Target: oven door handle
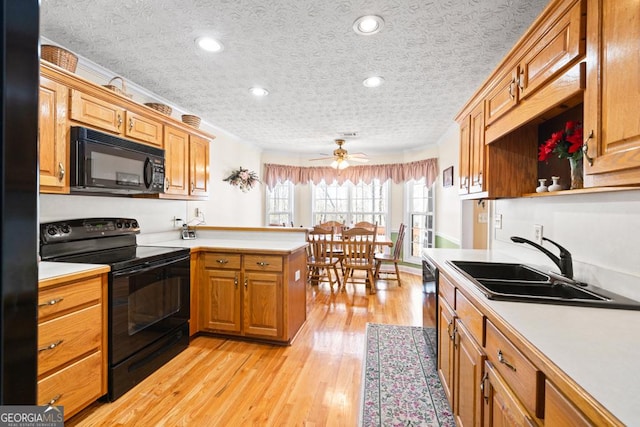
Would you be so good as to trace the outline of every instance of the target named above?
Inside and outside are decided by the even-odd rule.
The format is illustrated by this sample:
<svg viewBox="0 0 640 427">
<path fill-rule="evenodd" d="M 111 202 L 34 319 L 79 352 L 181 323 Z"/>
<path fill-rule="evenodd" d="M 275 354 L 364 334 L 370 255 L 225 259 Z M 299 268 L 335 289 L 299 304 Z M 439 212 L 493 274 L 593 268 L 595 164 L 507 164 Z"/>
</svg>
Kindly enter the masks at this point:
<svg viewBox="0 0 640 427">
<path fill-rule="evenodd" d="M 169 259 L 165 259 L 153 262 L 146 262 L 136 266 L 131 267 L 127 269 L 112 272 L 113 277 L 119 277 L 121 276 L 142 273 L 173 264 L 182 261 L 190 259 L 190 255 L 188 254 L 183 256 Z"/>
</svg>

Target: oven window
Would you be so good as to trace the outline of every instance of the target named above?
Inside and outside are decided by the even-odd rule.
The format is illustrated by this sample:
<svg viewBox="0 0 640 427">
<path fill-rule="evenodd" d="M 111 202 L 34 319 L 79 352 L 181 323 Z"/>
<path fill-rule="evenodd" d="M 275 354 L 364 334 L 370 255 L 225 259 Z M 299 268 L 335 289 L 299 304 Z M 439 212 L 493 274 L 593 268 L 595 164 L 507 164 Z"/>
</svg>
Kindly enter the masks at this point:
<svg viewBox="0 0 640 427">
<path fill-rule="evenodd" d="M 180 288 L 180 277 L 162 277 L 162 275 L 157 275 L 157 269 L 155 274 L 152 270 L 146 274 L 139 274 L 135 275 L 130 278 L 130 291 L 128 299 L 128 334 L 132 335 L 139 331 L 164 319 L 179 311 L 181 307 Z"/>
</svg>

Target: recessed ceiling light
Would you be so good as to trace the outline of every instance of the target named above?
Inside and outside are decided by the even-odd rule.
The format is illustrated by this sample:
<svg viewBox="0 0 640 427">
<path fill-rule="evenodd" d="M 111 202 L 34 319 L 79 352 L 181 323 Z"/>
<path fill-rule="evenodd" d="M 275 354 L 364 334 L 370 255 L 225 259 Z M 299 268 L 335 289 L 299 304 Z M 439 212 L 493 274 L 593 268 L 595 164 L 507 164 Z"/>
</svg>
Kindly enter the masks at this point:
<svg viewBox="0 0 640 427">
<path fill-rule="evenodd" d="M 379 76 L 373 76 L 368 78 L 363 81 L 363 85 L 366 87 L 370 87 L 370 88 L 379 86 L 384 82 L 384 78 L 383 78 Z"/>
<path fill-rule="evenodd" d="M 203 50 L 210 52 L 218 52 L 223 51 L 224 47 L 222 43 L 210 37 L 201 37 L 196 40 L 196 44 Z"/>
<path fill-rule="evenodd" d="M 263 97 L 268 95 L 269 94 L 268 90 L 265 89 L 260 87 L 251 87 L 249 90 L 252 95 L 259 97 Z"/>
<path fill-rule="evenodd" d="M 384 21 L 382 17 L 375 15 L 370 15 L 366 16 L 363 16 L 354 21 L 353 25 L 353 29 L 357 34 L 364 35 L 371 35 L 376 33 L 380 31 L 384 26 Z"/>
</svg>

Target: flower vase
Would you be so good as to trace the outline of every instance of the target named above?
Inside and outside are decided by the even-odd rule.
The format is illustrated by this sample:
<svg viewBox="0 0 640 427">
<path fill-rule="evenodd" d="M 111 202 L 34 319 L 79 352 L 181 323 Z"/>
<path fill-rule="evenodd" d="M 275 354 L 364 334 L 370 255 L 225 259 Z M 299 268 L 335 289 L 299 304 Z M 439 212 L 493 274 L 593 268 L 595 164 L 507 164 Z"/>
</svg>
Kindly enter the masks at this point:
<svg viewBox="0 0 640 427">
<path fill-rule="evenodd" d="M 549 191 L 548 190 L 548 188 L 546 185 L 546 179 L 540 179 L 538 180 L 540 185 L 536 188 L 536 192 L 540 193 Z"/>
<path fill-rule="evenodd" d="M 558 191 L 562 190 L 562 186 L 559 183 L 559 179 L 561 178 L 557 176 L 553 176 L 551 177 L 552 181 L 552 184 L 548 187 L 548 191 L 552 192 L 554 191 Z"/>
<path fill-rule="evenodd" d="M 579 189 L 583 188 L 583 157 L 581 156 L 577 158 L 569 157 L 570 169 L 571 185 L 570 189 Z"/>
</svg>

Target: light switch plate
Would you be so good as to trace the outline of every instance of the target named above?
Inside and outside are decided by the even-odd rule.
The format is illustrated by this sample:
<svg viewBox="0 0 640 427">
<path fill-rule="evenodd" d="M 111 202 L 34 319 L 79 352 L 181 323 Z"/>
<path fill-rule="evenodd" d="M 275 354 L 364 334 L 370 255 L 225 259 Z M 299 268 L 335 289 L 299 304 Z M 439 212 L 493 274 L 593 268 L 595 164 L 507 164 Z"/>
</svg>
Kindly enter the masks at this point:
<svg viewBox="0 0 640 427">
<path fill-rule="evenodd" d="M 534 227 L 534 242 L 540 245 L 542 245 L 543 231 L 543 226 L 539 224 L 535 224 Z"/>
<path fill-rule="evenodd" d="M 496 214 L 494 220 L 494 225 L 495 229 L 502 229 L 502 214 Z"/>
</svg>

